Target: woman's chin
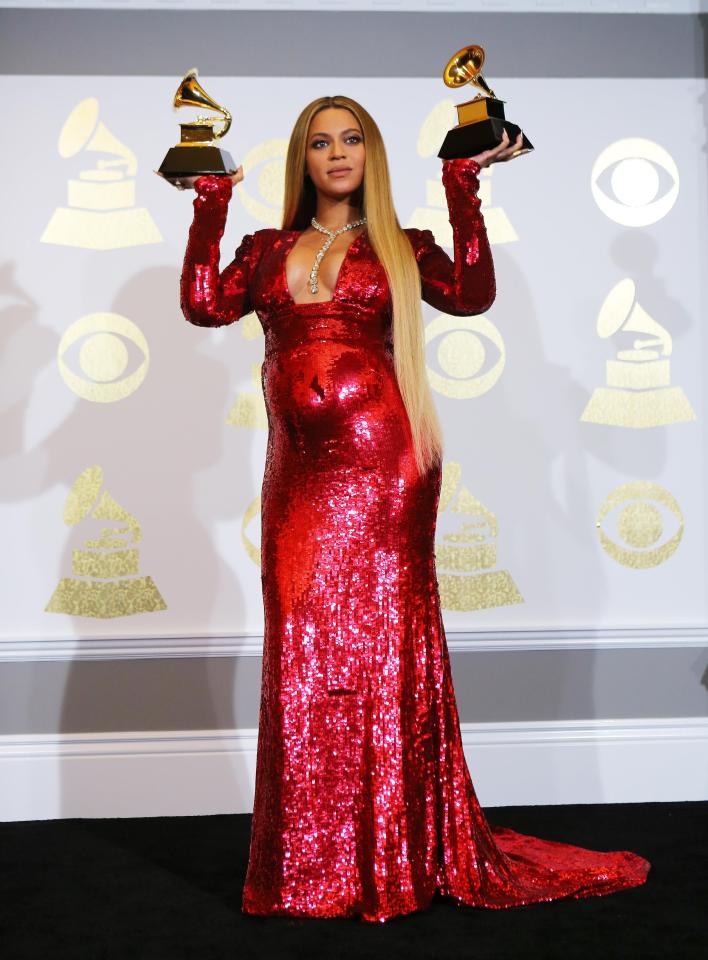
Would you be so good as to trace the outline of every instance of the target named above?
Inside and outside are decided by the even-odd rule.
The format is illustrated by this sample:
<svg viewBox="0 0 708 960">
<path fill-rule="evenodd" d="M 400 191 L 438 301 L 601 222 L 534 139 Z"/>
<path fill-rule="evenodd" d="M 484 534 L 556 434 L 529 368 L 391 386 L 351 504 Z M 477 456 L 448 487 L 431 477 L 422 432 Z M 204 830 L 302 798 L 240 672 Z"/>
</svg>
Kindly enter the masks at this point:
<svg viewBox="0 0 708 960">
<path fill-rule="evenodd" d="M 357 185 L 353 183 L 330 183 L 321 188 L 321 192 L 330 199 L 339 200 L 349 197 L 357 191 Z"/>
</svg>

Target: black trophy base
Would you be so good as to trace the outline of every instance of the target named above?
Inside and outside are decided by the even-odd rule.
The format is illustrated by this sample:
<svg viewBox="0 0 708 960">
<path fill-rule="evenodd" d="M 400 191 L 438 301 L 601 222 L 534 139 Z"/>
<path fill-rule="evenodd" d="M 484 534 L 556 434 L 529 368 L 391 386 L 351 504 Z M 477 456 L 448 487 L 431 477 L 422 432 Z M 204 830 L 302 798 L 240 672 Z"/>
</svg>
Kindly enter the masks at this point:
<svg viewBox="0 0 708 960">
<path fill-rule="evenodd" d="M 176 146 L 169 149 L 159 169 L 154 172 L 179 189 L 191 188 L 197 177 L 210 174 L 229 176 L 235 172 L 237 168 L 232 156 L 227 150 L 212 145 Z"/>
<path fill-rule="evenodd" d="M 511 144 L 515 141 L 520 131 L 519 126 L 507 120 L 495 117 L 489 117 L 482 120 L 461 124 L 449 130 L 437 155 L 443 159 L 470 158 L 499 145 L 503 139 L 503 131 L 506 130 Z M 520 150 L 529 151 L 535 149 L 524 133 Z"/>
</svg>

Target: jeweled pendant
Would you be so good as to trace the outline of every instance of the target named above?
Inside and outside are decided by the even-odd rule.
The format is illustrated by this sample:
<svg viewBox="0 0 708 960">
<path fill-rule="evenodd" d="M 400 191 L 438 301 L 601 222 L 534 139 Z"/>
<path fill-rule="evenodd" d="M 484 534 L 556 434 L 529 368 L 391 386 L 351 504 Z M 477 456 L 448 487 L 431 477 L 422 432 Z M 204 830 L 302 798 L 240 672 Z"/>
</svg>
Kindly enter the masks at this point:
<svg viewBox="0 0 708 960">
<path fill-rule="evenodd" d="M 357 226 L 363 225 L 367 220 L 366 216 L 359 220 L 349 223 L 335 231 L 331 231 L 319 224 L 314 216 L 311 221 L 311 225 L 319 231 L 326 234 L 328 238 L 325 242 L 320 250 L 317 254 L 310 273 L 310 289 L 313 294 L 318 293 L 318 273 L 320 264 L 324 255 L 338 235 Z"/>
</svg>

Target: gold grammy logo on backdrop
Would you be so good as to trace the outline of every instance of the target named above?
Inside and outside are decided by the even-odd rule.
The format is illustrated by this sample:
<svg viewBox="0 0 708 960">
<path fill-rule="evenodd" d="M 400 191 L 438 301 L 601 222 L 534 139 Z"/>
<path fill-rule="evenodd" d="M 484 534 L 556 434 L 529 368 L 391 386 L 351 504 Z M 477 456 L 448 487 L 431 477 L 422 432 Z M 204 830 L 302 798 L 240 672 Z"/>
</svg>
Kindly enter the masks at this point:
<svg viewBox="0 0 708 960">
<path fill-rule="evenodd" d="M 99 536 L 86 539 L 82 549 L 72 550 L 72 577 L 61 579 L 45 610 L 51 612 L 105 619 L 167 609 L 166 605 L 151 577 L 139 575 L 139 550 L 133 546 L 141 541 L 141 527 L 136 518 L 119 504 L 105 489 L 99 498 L 104 477 L 102 468 L 96 465 L 86 469 L 77 479 L 69 490 L 64 506 L 64 522 L 70 526 L 94 520 L 113 521 L 121 525 L 101 528 Z"/>
<path fill-rule="evenodd" d="M 439 177 L 426 180 L 426 206 L 415 208 L 406 226 L 419 229 L 430 229 L 441 246 L 452 248 L 453 238 L 444 188 Z M 518 240 L 518 236 L 504 210 L 493 206 L 491 194 L 493 167 L 481 169 L 479 195 L 489 242 L 494 245 Z M 445 100 L 438 103 L 426 117 L 420 129 L 417 145 L 417 153 L 424 158 L 437 155 L 441 142 L 451 126 L 458 122 L 453 100 Z"/>
<path fill-rule="evenodd" d="M 122 315 L 113 313 L 95 313 L 81 317 L 66 330 L 59 343 L 57 359 L 60 374 L 69 388 L 80 397 L 93 402 L 108 403 L 123 399 L 136 391 L 146 377 L 149 363 L 149 351 L 147 341 L 142 332 L 132 321 Z M 81 337 L 86 337 L 78 352 L 77 362 L 84 376 L 80 376 L 71 369 L 66 358 L 72 347 Z M 141 352 L 142 360 L 133 372 L 124 376 L 130 360 L 130 353 L 126 341 Z"/>
<path fill-rule="evenodd" d="M 668 331 L 651 317 L 635 299 L 635 283 L 628 277 L 614 286 L 607 296 L 598 315 L 597 330 L 599 337 L 608 338 L 620 331 L 645 335 L 643 339 L 635 338 L 630 349 L 618 350 L 616 359 L 606 361 L 606 387 L 596 388 L 581 417 L 581 421 L 624 427 L 643 428 L 695 420 L 696 416 L 682 388 L 670 386 L 670 362 L 668 358 L 672 352 L 672 339 Z"/>
<path fill-rule="evenodd" d="M 58 151 L 61 158 L 66 159 L 90 153 L 109 154 L 96 160 L 95 166 L 80 171 L 77 179 L 69 179 L 67 206 L 55 210 L 41 238 L 41 242 L 89 249 L 108 250 L 161 242 L 163 238 L 147 209 L 135 207 L 135 178 L 137 162 L 134 152 L 115 137 L 99 118 L 99 103 L 95 97 L 87 97 L 75 106 L 64 123 L 58 140 Z"/>
<path fill-rule="evenodd" d="M 624 226 L 641 227 L 654 223 L 666 216 L 675 204 L 679 190 L 679 174 L 677 166 L 670 154 L 656 142 L 643 138 L 627 138 L 612 143 L 600 153 L 593 166 L 591 174 L 591 190 L 596 203 L 602 212 L 613 221 Z M 658 168 L 671 179 L 671 185 L 665 194 L 659 197 L 660 179 Z M 612 168 L 608 176 L 609 185 L 616 200 L 603 190 L 599 183 L 600 177 Z"/>
<path fill-rule="evenodd" d="M 634 481 L 617 486 L 606 498 L 600 509 L 596 525 L 601 544 L 606 553 L 620 564 L 635 569 L 647 569 L 664 563 L 676 550 L 683 536 L 684 522 L 679 504 L 670 492 L 658 484 L 648 481 Z M 616 531 L 626 546 L 622 546 L 609 536 L 602 527 L 603 522 L 613 508 L 623 505 L 616 519 Z M 672 516 L 677 526 L 670 538 L 660 545 L 655 547 L 665 529 L 665 520 Z"/>
<path fill-rule="evenodd" d="M 461 464 L 451 460 L 443 465 L 435 557 L 441 604 L 444 609 L 468 611 L 492 608 L 524 602 L 509 572 L 505 570 L 496 570 L 496 540 L 498 529 L 497 519 L 461 482 Z M 440 535 L 440 527 L 452 519 L 454 528 L 451 532 Z"/>
<path fill-rule="evenodd" d="M 428 378 L 432 389 L 447 397 L 457 399 L 468 399 L 481 396 L 492 388 L 499 378 L 504 368 L 506 355 L 504 342 L 497 328 L 484 315 L 464 316 L 452 316 L 440 313 L 425 328 L 425 346 L 439 337 L 440 341 L 437 348 L 437 359 L 443 375 L 426 366 Z M 499 355 L 489 370 L 480 375 L 486 359 L 488 348 L 484 343 L 484 339 L 489 341 L 499 350 Z"/>
</svg>

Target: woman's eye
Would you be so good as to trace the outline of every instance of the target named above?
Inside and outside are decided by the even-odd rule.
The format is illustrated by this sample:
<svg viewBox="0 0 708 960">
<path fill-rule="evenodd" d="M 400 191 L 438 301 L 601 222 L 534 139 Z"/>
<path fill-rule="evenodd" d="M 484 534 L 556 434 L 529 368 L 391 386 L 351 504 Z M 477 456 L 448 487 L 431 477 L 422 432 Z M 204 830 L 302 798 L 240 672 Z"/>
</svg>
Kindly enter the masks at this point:
<svg viewBox="0 0 708 960">
<path fill-rule="evenodd" d="M 362 138 L 358 135 L 354 134 L 355 135 L 349 135 L 346 139 L 347 143 L 352 141 L 356 143 L 361 142 Z M 318 149 L 321 144 L 327 145 L 328 141 L 323 139 L 312 142 L 312 148 Z"/>
</svg>

